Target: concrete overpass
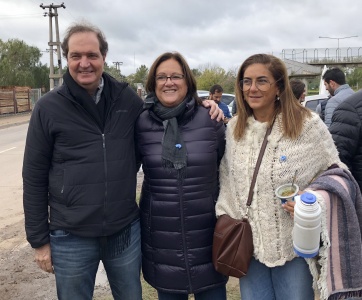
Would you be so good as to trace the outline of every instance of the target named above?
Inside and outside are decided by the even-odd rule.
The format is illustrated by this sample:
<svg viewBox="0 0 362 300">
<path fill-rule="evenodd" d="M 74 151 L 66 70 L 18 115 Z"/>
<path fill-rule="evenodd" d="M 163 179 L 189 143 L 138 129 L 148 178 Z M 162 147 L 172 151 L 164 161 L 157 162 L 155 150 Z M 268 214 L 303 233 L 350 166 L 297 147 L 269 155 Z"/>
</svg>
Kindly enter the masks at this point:
<svg viewBox="0 0 362 300">
<path fill-rule="evenodd" d="M 291 78 L 297 78 L 302 80 L 308 88 L 308 81 L 320 76 L 324 65 L 328 67 L 335 67 L 344 68 L 349 67 L 353 68 L 358 67 L 362 67 L 362 47 L 348 47 L 346 48 L 320 48 L 306 49 L 308 48 L 300 49 L 283 49 L 281 57 L 287 66 L 288 74 Z"/>
</svg>

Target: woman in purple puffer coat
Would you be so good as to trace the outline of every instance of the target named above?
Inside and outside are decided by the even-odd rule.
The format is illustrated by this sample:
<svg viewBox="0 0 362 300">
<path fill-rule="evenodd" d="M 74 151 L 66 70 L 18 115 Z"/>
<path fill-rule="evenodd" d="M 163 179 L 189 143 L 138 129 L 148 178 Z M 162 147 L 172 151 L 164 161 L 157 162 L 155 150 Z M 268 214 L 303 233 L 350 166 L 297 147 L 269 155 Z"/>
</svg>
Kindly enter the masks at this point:
<svg viewBox="0 0 362 300">
<path fill-rule="evenodd" d="M 225 148 L 225 127 L 223 123 L 211 119 L 208 110 L 201 105 L 196 92 L 196 82 L 189 67 L 183 57 L 178 53 L 164 53 L 156 59 L 149 72 L 146 88 L 149 94 L 145 101 L 145 110 L 140 116 L 136 126 L 136 138 L 139 157 L 144 171 L 144 178 L 140 202 L 142 243 L 142 267 L 145 280 L 158 291 L 158 299 L 188 299 L 188 294 L 194 294 L 196 299 L 226 299 L 226 277 L 215 271 L 212 261 L 212 249 L 213 233 L 216 220 L 214 207 L 219 193 L 218 168 Z"/>
</svg>

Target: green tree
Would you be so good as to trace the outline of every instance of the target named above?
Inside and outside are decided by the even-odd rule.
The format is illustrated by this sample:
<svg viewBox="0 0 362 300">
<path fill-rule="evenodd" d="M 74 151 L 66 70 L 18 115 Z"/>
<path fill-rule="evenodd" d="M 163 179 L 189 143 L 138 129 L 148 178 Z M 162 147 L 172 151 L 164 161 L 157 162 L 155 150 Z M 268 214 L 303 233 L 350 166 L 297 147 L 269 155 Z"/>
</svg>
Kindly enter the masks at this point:
<svg viewBox="0 0 362 300">
<path fill-rule="evenodd" d="M 40 88 L 44 87 L 46 91 L 49 91 L 50 87 L 49 76 L 50 71 L 48 66 L 46 64 L 44 65 L 40 63 L 38 63 L 40 64 L 33 69 L 34 85 L 31 87 L 36 88 Z"/>
<path fill-rule="evenodd" d="M 349 74 L 347 74 L 347 83 L 355 90 L 357 90 L 361 88 L 362 86 L 362 68 L 360 67 L 359 67 L 351 70 Z"/>
<path fill-rule="evenodd" d="M 104 66 L 104 71 L 111 75 L 113 77 L 117 80 L 121 82 L 127 81 L 126 80 L 126 76 L 122 75 L 120 70 L 113 66 L 108 66 L 108 65 L 106 62 Z"/>
<path fill-rule="evenodd" d="M 201 71 L 198 69 L 192 69 L 191 71 L 195 77 L 196 78 L 197 78 L 202 75 Z"/>
<path fill-rule="evenodd" d="M 141 83 L 144 87 L 145 86 L 149 70 L 145 65 L 141 65 L 140 67 L 136 69 L 136 73 L 128 75 L 126 80 L 134 90 L 137 90 L 137 83 Z"/>
<path fill-rule="evenodd" d="M 209 90 L 212 85 L 217 84 L 221 85 L 223 88 L 225 93 L 233 93 L 235 84 L 236 77 L 235 72 L 231 70 L 227 72 L 222 68 L 218 66 L 213 66 L 207 65 L 199 69 L 200 75 L 196 78 L 197 84 L 198 89 L 203 90 Z"/>
<path fill-rule="evenodd" d="M 29 46 L 23 41 L 16 39 L 10 39 L 5 42 L 0 39 L 0 85 L 10 85 L 25 86 L 36 87 L 36 82 L 41 81 L 42 76 L 41 71 L 44 67 L 40 64 L 41 52 L 37 47 Z M 41 78 L 35 78 L 37 74 Z"/>
</svg>

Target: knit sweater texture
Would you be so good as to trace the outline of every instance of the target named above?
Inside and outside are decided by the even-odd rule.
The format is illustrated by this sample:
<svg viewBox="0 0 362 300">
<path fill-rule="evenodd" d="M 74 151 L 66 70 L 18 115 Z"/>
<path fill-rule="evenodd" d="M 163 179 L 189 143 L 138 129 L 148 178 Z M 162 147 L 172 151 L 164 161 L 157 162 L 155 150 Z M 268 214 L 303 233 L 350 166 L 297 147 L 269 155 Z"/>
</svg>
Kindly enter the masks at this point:
<svg viewBox="0 0 362 300">
<path fill-rule="evenodd" d="M 298 139 L 291 139 L 284 136 L 282 129 L 282 115 L 278 115 L 272 129 L 259 171 L 253 195 L 253 199 L 249 213 L 249 221 L 252 227 L 254 248 L 254 257 L 262 263 L 269 267 L 281 266 L 293 259 L 296 255 L 293 250 L 292 241 L 293 218 L 281 207 L 281 202 L 275 195 L 275 189 L 282 184 L 291 183 L 294 175 L 297 170 L 296 182 L 303 191 L 315 176 L 333 164 L 344 166 L 340 161 L 330 133 L 325 125 L 317 114 L 312 113 L 312 117 L 305 119 L 302 131 Z M 268 125 L 257 121 L 253 117 L 249 117 L 246 130 L 244 136 L 238 141 L 234 139 L 233 133 L 236 123 L 236 118 L 230 120 L 226 134 L 226 150 L 220 166 L 220 192 L 216 206 L 216 216 L 227 214 L 234 218 L 240 218 L 244 216 L 246 211 L 246 206 L 251 180 L 264 136 Z"/>
</svg>

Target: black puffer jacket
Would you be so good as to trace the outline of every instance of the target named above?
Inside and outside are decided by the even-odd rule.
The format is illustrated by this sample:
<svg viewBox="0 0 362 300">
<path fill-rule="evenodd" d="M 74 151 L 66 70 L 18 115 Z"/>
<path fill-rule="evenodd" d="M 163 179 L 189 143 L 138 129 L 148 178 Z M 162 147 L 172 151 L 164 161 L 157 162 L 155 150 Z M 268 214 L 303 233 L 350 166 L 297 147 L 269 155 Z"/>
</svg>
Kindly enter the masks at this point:
<svg viewBox="0 0 362 300">
<path fill-rule="evenodd" d="M 362 190 L 362 90 L 361 90 L 350 96 L 335 109 L 332 119 L 332 123 L 329 129 L 332 135 L 339 153 L 340 158 L 348 167 L 358 183 L 361 190 Z"/>
<path fill-rule="evenodd" d="M 187 149 L 187 163 L 186 178 L 182 181 L 167 169 L 163 168 L 161 163 L 162 141 L 164 130 L 162 123 L 152 112 L 146 111 L 141 114 L 136 127 L 136 134 L 144 172 L 144 180 L 142 190 L 140 206 L 141 211 L 142 245 L 143 260 L 142 265 L 144 278 L 155 288 L 166 292 L 185 293 L 195 293 L 226 283 L 226 278 L 215 271 L 212 262 L 212 244 L 214 227 L 216 220 L 214 207 L 218 194 L 218 165 L 224 151 L 225 143 L 223 122 L 212 121 L 206 108 L 188 105 L 186 114 L 177 122 Z"/>
<path fill-rule="evenodd" d="M 49 230 L 60 229 L 66 230 L 76 235 L 94 237 L 111 235 L 119 231 L 139 216 L 138 208 L 135 199 L 137 169 L 136 164 L 134 141 L 134 130 L 135 122 L 142 110 L 143 102 L 127 84 L 118 82 L 104 73 L 111 87 L 110 96 L 110 111 L 105 121 L 104 131 L 97 125 L 92 114 L 88 111 L 73 97 L 65 84 L 47 94 L 38 101 L 32 113 L 27 136 L 23 168 L 25 225 L 28 240 L 32 247 L 37 248 L 49 242 Z M 48 222 L 48 204 L 50 208 L 50 222 Z"/>
</svg>

